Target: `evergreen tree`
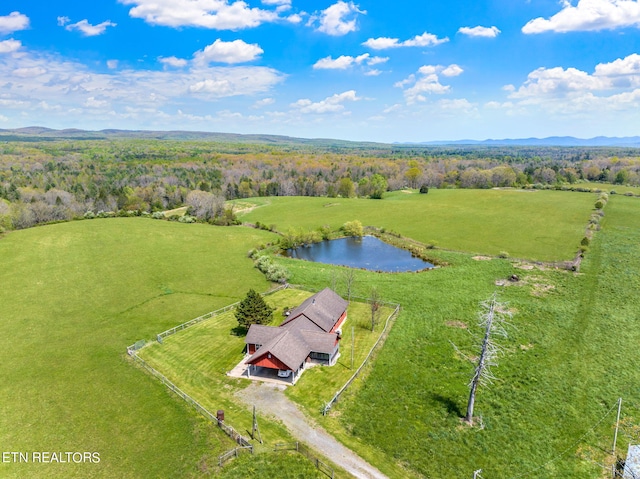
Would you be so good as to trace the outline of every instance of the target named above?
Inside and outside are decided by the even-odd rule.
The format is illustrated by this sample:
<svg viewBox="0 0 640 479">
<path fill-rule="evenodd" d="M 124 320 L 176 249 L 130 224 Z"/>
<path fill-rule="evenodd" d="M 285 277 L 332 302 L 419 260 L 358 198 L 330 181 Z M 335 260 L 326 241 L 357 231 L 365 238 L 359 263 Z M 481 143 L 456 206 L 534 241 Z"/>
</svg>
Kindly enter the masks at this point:
<svg viewBox="0 0 640 479">
<path fill-rule="evenodd" d="M 251 288 L 245 297 L 238 305 L 235 311 L 235 315 L 239 325 L 248 329 L 251 324 L 264 324 L 270 321 L 272 317 L 273 309 L 268 305 L 266 303 L 261 295 Z"/>
</svg>

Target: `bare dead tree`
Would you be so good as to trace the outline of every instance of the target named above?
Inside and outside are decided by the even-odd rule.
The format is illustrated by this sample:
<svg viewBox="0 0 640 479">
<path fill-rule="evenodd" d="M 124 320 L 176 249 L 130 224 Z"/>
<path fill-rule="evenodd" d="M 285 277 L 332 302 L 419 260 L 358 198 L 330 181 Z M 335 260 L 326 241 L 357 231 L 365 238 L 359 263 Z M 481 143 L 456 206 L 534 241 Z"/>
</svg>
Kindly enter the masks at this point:
<svg viewBox="0 0 640 479">
<path fill-rule="evenodd" d="M 381 299 L 378 291 L 375 286 L 371 288 L 369 299 L 370 308 L 371 316 L 371 331 L 373 332 L 378 321 L 382 304 L 381 303 Z"/>
<path fill-rule="evenodd" d="M 496 379 L 491 370 L 492 366 L 497 366 L 497 359 L 500 354 L 501 350 L 499 346 L 494 340 L 495 336 L 507 337 L 505 326 L 513 314 L 506 309 L 507 304 L 499 302 L 497 298 L 497 293 L 493 293 L 491 297 L 480 304 L 479 319 L 479 324 L 484 330 L 484 334 L 480 343 L 480 353 L 477 359 L 472 360 L 475 366 L 473 375 L 469 385 L 470 390 L 466 415 L 464 420 L 471 425 L 473 424 L 473 415 L 476 396 L 478 386 L 489 386 Z"/>
<path fill-rule="evenodd" d="M 337 272 L 335 268 L 331 270 L 331 279 L 330 277 L 331 285 L 331 290 L 336 291 L 337 283 Z"/>
<path fill-rule="evenodd" d="M 355 281 L 355 270 L 352 268 L 348 268 L 344 271 L 343 275 L 345 283 L 347 296 L 348 301 L 350 302 L 354 283 Z"/>
</svg>

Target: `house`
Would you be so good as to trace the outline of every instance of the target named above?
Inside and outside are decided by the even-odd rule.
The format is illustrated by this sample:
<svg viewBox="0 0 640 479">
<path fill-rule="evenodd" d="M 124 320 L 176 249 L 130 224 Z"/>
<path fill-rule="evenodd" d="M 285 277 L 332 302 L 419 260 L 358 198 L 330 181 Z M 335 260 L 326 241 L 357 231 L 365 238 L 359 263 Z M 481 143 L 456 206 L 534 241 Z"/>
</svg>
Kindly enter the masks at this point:
<svg viewBox="0 0 640 479">
<path fill-rule="evenodd" d="M 254 324 L 250 326 L 245 341 L 249 357 L 246 361 L 249 375 L 258 368 L 265 368 L 278 371 L 280 377 L 290 377 L 293 384 L 307 363 L 334 365 L 338 356 L 341 327 L 346 319 L 348 302 L 328 287 L 306 300 L 299 306 L 292 310 L 285 320 L 277 327 Z"/>
</svg>

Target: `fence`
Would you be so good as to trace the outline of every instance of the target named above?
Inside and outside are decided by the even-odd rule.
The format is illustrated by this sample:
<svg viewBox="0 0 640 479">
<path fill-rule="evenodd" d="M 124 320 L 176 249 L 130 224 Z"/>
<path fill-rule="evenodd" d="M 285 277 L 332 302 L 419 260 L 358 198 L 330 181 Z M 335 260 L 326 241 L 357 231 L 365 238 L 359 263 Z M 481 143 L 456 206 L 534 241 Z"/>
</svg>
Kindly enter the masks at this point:
<svg viewBox="0 0 640 479">
<path fill-rule="evenodd" d="M 237 458 L 240 452 L 249 452 L 253 455 L 253 449 L 252 445 L 247 447 L 239 447 L 229 451 L 219 456 L 218 461 L 219 466 L 221 467 L 229 460 L 234 457 Z"/>
<path fill-rule="evenodd" d="M 145 369 L 162 382 L 165 386 L 192 406 L 202 415 L 218 425 L 222 430 L 238 444 L 242 447 L 253 448 L 249 440 L 237 432 L 234 428 L 220 420 L 203 406 L 190 396 L 180 389 L 163 375 L 148 364 L 135 353 L 131 346 L 128 350 L 130 356 Z"/>
<path fill-rule="evenodd" d="M 314 455 L 310 449 L 303 444 L 297 442 L 293 443 L 277 443 L 274 447 L 274 451 L 295 450 L 309 459 L 316 467 L 320 472 L 328 476 L 329 478 L 334 479 L 335 472 L 334 469 Z"/>
<path fill-rule="evenodd" d="M 214 317 L 234 309 L 240 302 L 236 302 L 223 308 L 210 312 L 191 320 L 157 334 L 156 338 L 159 343 L 162 343 L 162 339 L 166 337 L 188 328 L 203 321 Z M 284 289 L 288 288 L 289 284 L 285 284 L 261 294 L 263 296 L 267 296 Z"/>
<path fill-rule="evenodd" d="M 392 319 L 396 317 L 400 310 L 400 304 L 394 304 L 395 308 L 386 320 L 384 328 L 379 337 L 360 366 L 351 377 L 323 408 L 322 414 L 326 415 L 333 405 L 339 398 L 342 393 L 346 390 L 357 377 L 368 362 L 377 346 L 379 345 L 388 332 L 388 327 Z M 391 305 L 393 304 L 381 302 L 381 304 Z"/>
</svg>

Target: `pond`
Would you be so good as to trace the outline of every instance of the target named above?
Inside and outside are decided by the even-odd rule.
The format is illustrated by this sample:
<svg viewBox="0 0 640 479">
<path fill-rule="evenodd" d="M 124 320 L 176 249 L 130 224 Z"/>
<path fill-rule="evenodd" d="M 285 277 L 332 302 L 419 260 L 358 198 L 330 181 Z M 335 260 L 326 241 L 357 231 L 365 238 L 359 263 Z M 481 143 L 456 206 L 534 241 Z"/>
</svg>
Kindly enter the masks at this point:
<svg viewBox="0 0 640 479">
<path fill-rule="evenodd" d="M 286 255 L 292 258 L 302 259 L 315 262 L 332 264 L 383 272 L 400 272 L 419 271 L 435 267 L 434 265 L 412 255 L 409 251 L 401 249 L 386 243 L 373 236 L 365 236 L 361 238 L 344 238 L 316 243 L 309 246 L 287 250 Z"/>
</svg>

